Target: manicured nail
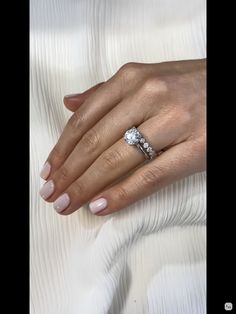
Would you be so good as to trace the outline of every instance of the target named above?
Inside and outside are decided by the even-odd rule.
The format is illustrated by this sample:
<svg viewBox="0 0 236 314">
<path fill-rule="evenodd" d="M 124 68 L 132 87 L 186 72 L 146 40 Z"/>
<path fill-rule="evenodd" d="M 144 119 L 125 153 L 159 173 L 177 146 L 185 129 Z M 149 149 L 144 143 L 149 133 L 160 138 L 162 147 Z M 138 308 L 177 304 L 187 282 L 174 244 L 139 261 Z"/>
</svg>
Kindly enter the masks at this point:
<svg viewBox="0 0 236 314">
<path fill-rule="evenodd" d="M 72 94 L 66 95 L 63 97 L 68 99 L 69 98 L 74 98 L 80 95 L 78 92 L 77 94 Z"/>
<path fill-rule="evenodd" d="M 107 200 L 105 198 L 101 198 L 99 199 L 98 199 L 94 201 L 89 204 L 90 211 L 94 214 L 95 214 L 101 211 L 107 207 Z"/>
<path fill-rule="evenodd" d="M 53 205 L 54 209 L 59 213 L 63 211 L 63 210 L 67 208 L 70 203 L 70 198 L 68 194 L 66 193 L 62 195 L 58 198 L 56 200 Z"/>
<path fill-rule="evenodd" d="M 45 199 L 45 200 L 50 196 L 53 194 L 55 187 L 54 183 L 51 179 L 50 181 L 46 182 L 42 187 L 40 191 L 40 193 L 41 197 Z"/>
<path fill-rule="evenodd" d="M 43 167 L 40 173 L 40 177 L 45 180 L 46 180 L 49 175 L 51 170 L 51 166 L 49 162 L 46 162 Z"/>
</svg>

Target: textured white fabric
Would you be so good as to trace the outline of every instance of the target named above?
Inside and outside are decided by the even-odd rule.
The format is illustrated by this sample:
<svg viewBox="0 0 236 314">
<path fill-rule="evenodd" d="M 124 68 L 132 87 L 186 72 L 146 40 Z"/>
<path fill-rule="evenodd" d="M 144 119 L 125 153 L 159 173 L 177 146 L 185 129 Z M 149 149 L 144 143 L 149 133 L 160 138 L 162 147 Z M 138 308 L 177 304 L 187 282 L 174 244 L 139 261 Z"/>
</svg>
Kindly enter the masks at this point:
<svg viewBox="0 0 236 314">
<path fill-rule="evenodd" d="M 39 0 L 30 0 L 30 71 L 31 141 L 31 192 L 30 231 L 31 295 L 30 300 L 31 314 L 201 314 L 205 313 L 205 173 L 200 173 L 180 181 L 122 211 L 106 217 L 94 217 L 85 206 L 70 216 L 63 217 L 55 213 L 52 207 L 39 198 L 38 191 L 40 187 L 39 172 L 49 152 L 57 140 L 70 114 L 63 106 L 62 99 L 65 94 L 82 91 L 98 82 L 108 79 L 120 66 L 129 61 L 144 62 L 158 62 L 170 60 L 205 58 L 205 0 Z"/>
</svg>

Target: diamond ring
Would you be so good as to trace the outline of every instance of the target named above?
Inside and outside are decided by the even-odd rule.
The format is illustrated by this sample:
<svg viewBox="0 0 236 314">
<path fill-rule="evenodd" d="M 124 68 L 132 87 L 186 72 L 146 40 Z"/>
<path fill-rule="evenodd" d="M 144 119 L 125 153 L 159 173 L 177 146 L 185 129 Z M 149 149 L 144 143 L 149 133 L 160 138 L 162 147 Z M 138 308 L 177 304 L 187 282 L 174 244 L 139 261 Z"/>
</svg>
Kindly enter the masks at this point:
<svg viewBox="0 0 236 314">
<path fill-rule="evenodd" d="M 130 145 L 134 145 L 138 147 L 140 149 L 147 159 L 151 159 L 150 160 L 157 156 L 157 154 L 155 150 L 152 147 L 146 140 L 141 133 L 136 127 L 132 127 L 132 128 L 126 131 L 124 135 L 124 138 L 126 142 Z"/>
</svg>

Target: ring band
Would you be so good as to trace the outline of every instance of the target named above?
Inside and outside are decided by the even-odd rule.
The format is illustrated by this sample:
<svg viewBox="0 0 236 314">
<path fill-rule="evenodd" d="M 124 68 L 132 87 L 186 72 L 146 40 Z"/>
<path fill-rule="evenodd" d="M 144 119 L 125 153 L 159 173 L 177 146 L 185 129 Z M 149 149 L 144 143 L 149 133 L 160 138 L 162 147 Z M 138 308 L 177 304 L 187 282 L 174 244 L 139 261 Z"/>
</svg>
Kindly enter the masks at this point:
<svg viewBox="0 0 236 314">
<path fill-rule="evenodd" d="M 127 130 L 124 135 L 124 138 L 125 140 L 129 145 L 138 147 L 143 154 L 144 154 L 146 158 L 150 160 L 154 158 L 158 155 L 157 153 L 152 147 L 146 140 L 142 134 L 136 127 L 132 127 L 132 128 Z"/>
</svg>

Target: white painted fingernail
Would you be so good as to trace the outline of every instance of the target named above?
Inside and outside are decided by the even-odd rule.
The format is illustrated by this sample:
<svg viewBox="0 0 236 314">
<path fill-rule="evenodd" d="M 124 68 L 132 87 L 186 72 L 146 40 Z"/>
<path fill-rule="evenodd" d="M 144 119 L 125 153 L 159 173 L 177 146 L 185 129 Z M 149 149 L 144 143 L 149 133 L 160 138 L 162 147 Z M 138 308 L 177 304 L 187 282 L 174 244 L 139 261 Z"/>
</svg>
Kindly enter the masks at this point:
<svg viewBox="0 0 236 314">
<path fill-rule="evenodd" d="M 40 173 L 40 177 L 45 180 L 46 180 L 49 175 L 51 170 L 51 166 L 49 162 L 46 162 L 43 167 Z"/>
<path fill-rule="evenodd" d="M 56 200 L 53 205 L 54 209 L 59 213 L 63 211 L 63 210 L 67 208 L 70 203 L 70 198 L 68 194 L 66 193 L 62 195 L 58 198 Z"/>
<path fill-rule="evenodd" d="M 89 208 L 92 213 L 95 214 L 101 211 L 107 207 L 107 200 L 104 198 L 100 198 L 94 201 L 89 204 Z"/>
<path fill-rule="evenodd" d="M 46 182 L 42 187 L 40 190 L 40 194 L 42 198 L 46 200 L 48 198 L 53 194 L 55 187 L 54 183 L 51 179 L 50 181 Z"/>
</svg>

